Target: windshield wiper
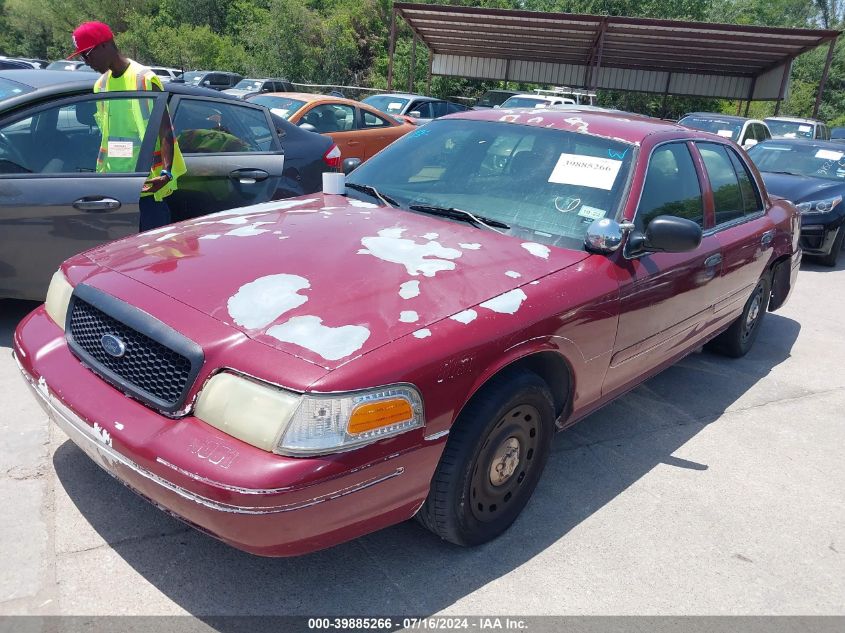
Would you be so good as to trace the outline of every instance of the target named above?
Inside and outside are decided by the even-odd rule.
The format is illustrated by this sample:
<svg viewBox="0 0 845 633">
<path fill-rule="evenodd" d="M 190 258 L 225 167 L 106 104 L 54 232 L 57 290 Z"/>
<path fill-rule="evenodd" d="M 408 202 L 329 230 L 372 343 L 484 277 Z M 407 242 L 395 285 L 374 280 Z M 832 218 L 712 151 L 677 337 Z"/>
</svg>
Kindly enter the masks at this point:
<svg viewBox="0 0 845 633">
<path fill-rule="evenodd" d="M 414 204 L 407 207 L 411 210 L 458 220 L 464 221 L 476 226 L 482 226 L 495 230 L 493 227 L 504 229 L 510 229 L 510 226 L 497 220 L 480 216 L 464 210 L 452 207 L 444 207 L 429 205 Z"/>
<path fill-rule="evenodd" d="M 766 173 L 782 174 L 786 175 L 799 176 L 803 176 L 805 175 L 799 173 L 788 171 L 769 171 Z"/>
<path fill-rule="evenodd" d="M 365 193 L 379 200 L 389 206 L 399 206 L 397 201 L 390 197 L 380 192 L 373 186 L 347 182 L 344 186 Z"/>
</svg>

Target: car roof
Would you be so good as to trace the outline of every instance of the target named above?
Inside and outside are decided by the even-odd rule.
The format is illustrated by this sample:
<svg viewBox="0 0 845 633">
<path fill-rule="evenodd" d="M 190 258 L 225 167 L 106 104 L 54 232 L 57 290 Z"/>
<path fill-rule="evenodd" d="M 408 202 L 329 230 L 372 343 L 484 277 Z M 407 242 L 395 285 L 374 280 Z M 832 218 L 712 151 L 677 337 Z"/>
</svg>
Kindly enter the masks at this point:
<svg viewBox="0 0 845 633">
<path fill-rule="evenodd" d="M 361 103 L 352 99 L 312 93 L 284 92 L 267 92 L 256 96 L 271 96 L 296 100 L 308 103 L 320 101 L 321 102 L 334 102 L 358 107 Z"/>
<path fill-rule="evenodd" d="M 520 98 L 533 98 L 541 100 L 550 101 L 561 99 L 568 99 L 572 100 L 572 97 L 568 96 L 560 95 L 544 95 L 533 93 L 518 93 L 511 96 L 511 98 L 515 97 Z"/>
<path fill-rule="evenodd" d="M 790 145 L 814 147 L 818 147 L 841 151 L 843 146 L 842 143 L 832 141 L 817 139 L 774 138 L 761 143 L 759 145 Z"/>
<path fill-rule="evenodd" d="M 710 118 L 734 121 L 753 121 L 756 119 L 734 115 L 710 112 L 693 112 L 685 114 L 681 119 L 692 116 L 706 118 Z"/>
<path fill-rule="evenodd" d="M 21 95 L 0 101 L 0 112 L 6 112 L 26 105 L 32 102 L 59 96 L 80 94 L 92 90 L 95 82 L 99 76 L 94 73 L 86 73 L 80 74 L 63 71 L 32 70 L 32 75 L 38 74 L 42 79 L 51 79 L 38 86 L 32 86 L 35 90 Z M 214 90 L 171 81 L 163 82 L 164 92 L 175 94 L 211 97 L 243 103 L 237 97 Z M 16 76 L 7 73 L 31 73 L 26 70 L 15 70 L 13 71 L 0 71 L 0 78 L 6 78 L 17 82 Z"/>
<path fill-rule="evenodd" d="M 543 109 L 517 108 L 470 110 L 448 115 L 438 120 L 459 119 L 502 122 L 586 133 L 634 144 L 641 142 L 645 137 L 658 132 L 675 132 L 693 134 L 692 130 L 674 123 L 629 113 L 607 112 L 570 107 L 565 109 Z"/>
<path fill-rule="evenodd" d="M 794 117 L 780 116 L 773 116 L 771 117 L 767 117 L 763 120 L 767 121 L 771 120 L 812 124 L 819 124 L 823 122 L 814 119 Z"/>
<path fill-rule="evenodd" d="M 377 93 L 379 94 L 370 95 L 366 98 L 378 96 L 381 97 L 398 98 L 413 99 L 427 101 L 441 101 L 443 100 L 433 97 L 427 96 L 410 93 Z"/>
<path fill-rule="evenodd" d="M 92 85 L 98 76 L 94 73 L 88 73 L 74 74 L 67 71 L 59 70 L 46 70 L 45 69 L 10 69 L 0 71 L 0 77 L 26 85 L 36 89 L 47 86 L 65 83 L 89 80 Z"/>
</svg>

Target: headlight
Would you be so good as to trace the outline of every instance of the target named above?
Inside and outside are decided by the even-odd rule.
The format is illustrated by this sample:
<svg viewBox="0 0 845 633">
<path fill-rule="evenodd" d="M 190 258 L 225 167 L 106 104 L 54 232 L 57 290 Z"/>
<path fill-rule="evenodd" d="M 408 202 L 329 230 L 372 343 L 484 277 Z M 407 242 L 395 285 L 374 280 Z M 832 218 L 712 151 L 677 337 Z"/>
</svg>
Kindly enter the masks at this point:
<svg viewBox="0 0 845 633">
<path fill-rule="evenodd" d="M 292 456 L 316 455 L 344 451 L 424 426 L 422 398 L 411 385 L 397 385 L 357 392 L 321 395 L 302 395 L 229 373 L 220 373 L 211 378 L 204 387 L 197 402 L 194 416 L 226 433 L 264 450 Z"/>
<path fill-rule="evenodd" d="M 48 290 L 45 305 L 45 309 L 48 315 L 64 330 L 69 302 L 74 289 L 72 285 L 68 282 L 61 270 L 57 270 L 52 277 Z"/>
<path fill-rule="evenodd" d="M 842 196 L 837 196 L 837 197 L 808 202 L 804 202 L 796 205 L 802 214 L 816 214 L 827 213 L 831 211 L 842 202 Z"/>
</svg>

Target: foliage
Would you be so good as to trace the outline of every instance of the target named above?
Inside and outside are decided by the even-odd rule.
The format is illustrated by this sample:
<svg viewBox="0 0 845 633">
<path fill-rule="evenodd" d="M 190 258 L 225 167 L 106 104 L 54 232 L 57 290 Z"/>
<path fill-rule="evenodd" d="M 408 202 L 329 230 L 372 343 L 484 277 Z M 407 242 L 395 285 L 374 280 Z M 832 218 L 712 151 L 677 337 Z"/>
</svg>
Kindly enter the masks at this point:
<svg viewBox="0 0 845 633">
<path fill-rule="evenodd" d="M 192 69 L 201 68 L 231 70 L 254 76 L 280 76 L 302 83 L 348 84 L 386 88 L 388 71 L 388 40 L 392 0 L 189 0 L 27 0 L 0 0 L 0 53 L 54 59 L 66 56 L 71 50 L 70 32 L 81 21 L 96 19 L 109 23 L 117 34 L 118 45 L 139 61 Z M 436 0 L 430 3 L 608 15 L 622 15 L 792 27 L 841 28 L 845 22 L 845 0 Z M 669 97 L 665 103 L 660 95 L 605 92 L 600 95 L 600 104 L 673 118 L 695 109 L 716 109 L 736 113 L 737 102 Z M 798 58 L 793 66 L 790 96 L 781 107 L 782 114 L 810 116 L 827 51 L 818 49 Z M 845 122 L 845 47 L 836 48 L 819 116 L 832 121 Z M 452 77 L 432 77 L 430 91 L 434 95 L 476 97 L 489 88 L 505 87 L 504 83 Z M 413 35 L 408 26 L 398 21 L 393 88 L 407 90 Z M 424 93 L 428 88 L 428 50 L 418 43 L 411 90 Z M 773 114 L 773 103 L 752 103 L 749 113 L 757 117 Z M 531 89 L 529 85 L 509 83 L 511 89 Z"/>
</svg>

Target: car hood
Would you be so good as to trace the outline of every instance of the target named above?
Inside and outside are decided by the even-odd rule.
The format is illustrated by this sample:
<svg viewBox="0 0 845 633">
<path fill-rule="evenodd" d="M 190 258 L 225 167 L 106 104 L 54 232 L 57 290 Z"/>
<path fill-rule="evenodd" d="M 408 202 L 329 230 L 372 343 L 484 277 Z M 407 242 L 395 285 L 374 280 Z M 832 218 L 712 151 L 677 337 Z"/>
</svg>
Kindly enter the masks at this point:
<svg viewBox="0 0 845 633">
<path fill-rule="evenodd" d="M 782 197 L 796 204 L 803 202 L 812 201 L 833 197 L 845 194 L 845 183 L 838 182 L 820 178 L 768 172 L 762 172 L 767 191 L 772 194 Z"/>
<path fill-rule="evenodd" d="M 448 220 L 385 207 L 341 196 L 317 194 L 307 197 L 267 203 L 224 212 L 161 228 L 97 248 L 85 254 L 95 263 L 129 277 L 233 327 L 258 341 L 329 369 L 411 333 L 422 339 L 426 326 L 493 299 L 490 309 L 478 308 L 478 318 L 505 314 L 512 319 L 525 297 L 519 287 L 589 257 L 586 252 L 549 247 Z M 190 336 L 190 323 L 182 330 Z"/>
</svg>

